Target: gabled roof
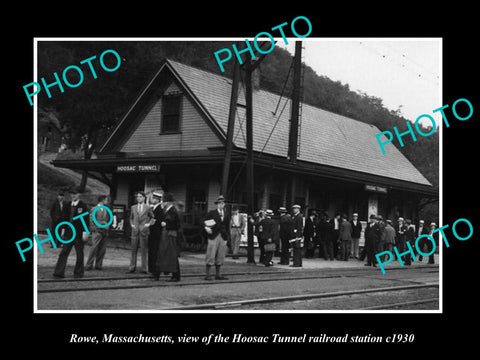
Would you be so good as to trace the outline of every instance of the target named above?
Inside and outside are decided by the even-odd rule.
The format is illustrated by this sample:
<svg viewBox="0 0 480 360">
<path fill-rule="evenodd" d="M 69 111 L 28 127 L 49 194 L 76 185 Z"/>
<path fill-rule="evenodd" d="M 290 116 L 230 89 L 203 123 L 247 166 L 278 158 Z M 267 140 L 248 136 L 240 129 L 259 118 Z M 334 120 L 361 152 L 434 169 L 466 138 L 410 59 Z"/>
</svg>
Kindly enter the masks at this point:
<svg viewBox="0 0 480 360">
<path fill-rule="evenodd" d="M 302 104 L 302 110 L 298 160 L 329 166 L 430 186 L 430 183 L 396 147 L 391 146 L 385 155 L 382 154 L 375 137 L 380 131 L 377 127 L 305 104 Z M 285 157 L 287 156 L 288 147 L 290 108 L 290 100 L 282 98 L 275 115 L 274 112 L 280 99 L 279 95 L 263 90 L 255 90 L 253 97 L 253 145 L 254 151 Z M 203 106 L 208 113 L 226 134 L 228 117 L 232 81 L 225 77 L 176 62 L 168 60 L 175 73 Z M 245 109 L 237 106 L 237 115 L 235 126 L 234 145 L 240 148 L 246 148 L 245 137 Z M 243 88 L 241 84 L 238 103 L 245 104 Z M 282 113 L 286 101 L 286 107 Z"/>
</svg>

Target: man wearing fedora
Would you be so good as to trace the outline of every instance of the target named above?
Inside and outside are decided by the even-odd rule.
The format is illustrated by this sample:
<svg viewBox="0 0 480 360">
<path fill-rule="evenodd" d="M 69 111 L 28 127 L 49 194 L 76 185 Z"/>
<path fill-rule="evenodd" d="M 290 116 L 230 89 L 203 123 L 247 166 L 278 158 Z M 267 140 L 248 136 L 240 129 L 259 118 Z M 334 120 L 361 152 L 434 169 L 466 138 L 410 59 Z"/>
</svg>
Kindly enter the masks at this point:
<svg viewBox="0 0 480 360">
<path fill-rule="evenodd" d="M 289 241 L 291 238 L 291 232 L 292 220 L 291 215 L 287 213 L 286 207 L 279 207 L 280 219 L 280 228 L 279 232 L 281 245 L 281 255 L 279 264 L 285 265 L 289 265 L 289 261 L 290 255 L 289 251 L 290 245 Z"/>
<path fill-rule="evenodd" d="M 261 220 L 259 225 L 262 227 L 262 231 L 260 235 L 260 239 L 263 245 L 264 250 L 263 263 L 266 266 L 272 266 L 273 264 L 272 259 L 275 247 L 274 240 L 273 242 L 274 236 L 274 230 L 275 222 L 270 218 L 274 215 L 273 210 L 267 209 L 265 213 L 265 218 Z"/>
<path fill-rule="evenodd" d="M 230 221 L 230 217 L 225 208 L 225 199 L 221 194 L 215 202 L 216 209 L 209 211 L 207 215 L 204 219 L 204 228 L 207 234 L 208 241 L 206 255 L 206 273 L 205 280 L 211 280 L 212 278 L 210 274 L 212 265 L 215 265 L 216 272 L 215 277 L 216 280 L 226 280 L 227 278 L 221 275 L 221 267 L 223 264 L 227 249 L 227 244 Z"/>
</svg>

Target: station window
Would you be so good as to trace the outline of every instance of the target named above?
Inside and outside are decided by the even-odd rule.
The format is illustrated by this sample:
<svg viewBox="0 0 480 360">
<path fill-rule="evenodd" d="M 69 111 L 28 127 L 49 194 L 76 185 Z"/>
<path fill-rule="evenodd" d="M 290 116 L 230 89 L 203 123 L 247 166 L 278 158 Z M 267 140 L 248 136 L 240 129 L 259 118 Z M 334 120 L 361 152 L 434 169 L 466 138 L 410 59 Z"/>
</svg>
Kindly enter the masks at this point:
<svg viewBox="0 0 480 360">
<path fill-rule="evenodd" d="M 180 132 L 181 107 L 182 101 L 182 94 L 173 94 L 171 95 L 164 95 L 162 98 L 162 108 L 161 129 L 160 134 L 168 133 L 173 133 Z"/>
</svg>

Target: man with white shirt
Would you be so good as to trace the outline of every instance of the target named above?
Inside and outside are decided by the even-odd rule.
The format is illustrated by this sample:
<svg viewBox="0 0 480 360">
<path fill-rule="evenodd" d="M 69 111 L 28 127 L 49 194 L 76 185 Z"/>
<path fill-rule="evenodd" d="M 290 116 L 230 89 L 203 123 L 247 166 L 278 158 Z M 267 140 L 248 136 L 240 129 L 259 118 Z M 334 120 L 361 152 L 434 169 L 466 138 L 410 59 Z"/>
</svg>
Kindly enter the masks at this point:
<svg viewBox="0 0 480 360">
<path fill-rule="evenodd" d="M 76 261 L 74 269 L 74 278 L 81 278 L 84 274 L 84 243 L 82 235 L 83 235 L 84 227 L 80 220 L 75 221 L 72 219 L 88 211 L 86 204 L 80 200 L 80 193 L 79 189 L 75 189 L 70 192 L 71 198 L 71 202 L 65 204 L 66 208 L 65 210 L 68 215 L 68 219 L 66 221 L 70 222 L 74 227 L 75 233 L 73 240 L 63 244 L 62 250 L 59 255 L 55 268 L 53 276 L 59 278 L 64 278 L 64 275 L 67 262 L 72 247 L 75 247 L 76 257 Z M 72 228 L 66 225 L 63 237 L 66 240 L 73 238 Z"/>
<path fill-rule="evenodd" d="M 232 259 L 238 259 L 239 248 L 241 237 L 244 233 L 245 229 L 245 220 L 243 216 L 239 212 L 238 206 L 232 209 L 232 213 L 230 225 L 230 234 L 232 254 Z"/>
<path fill-rule="evenodd" d="M 104 226 L 100 227 L 96 224 L 93 218 L 94 214 L 96 222 L 101 225 L 107 225 L 110 221 L 110 215 L 104 207 L 108 201 L 108 197 L 104 195 L 98 196 L 98 203 L 96 207 L 94 207 L 90 213 L 90 227 L 92 235 L 92 245 L 87 260 L 85 270 L 90 271 L 95 264 L 95 270 L 102 270 L 103 265 L 103 261 L 106 251 L 108 227 Z"/>
<path fill-rule="evenodd" d="M 146 197 L 144 191 L 137 191 L 136 196 L 137 204 L 132 206 L 130 213 L 131 237 L 131 259 L 128 273 L 134 273 L 136 269 L 138 247 L 140 246 L 141 256 L 141 273 L 146 274 L 147 272 L 147 263 L 148 241 L 149 230 L 150 222 L 154 217 L 153 213 L 150 207 L 145 203 Z"/>
</svg>

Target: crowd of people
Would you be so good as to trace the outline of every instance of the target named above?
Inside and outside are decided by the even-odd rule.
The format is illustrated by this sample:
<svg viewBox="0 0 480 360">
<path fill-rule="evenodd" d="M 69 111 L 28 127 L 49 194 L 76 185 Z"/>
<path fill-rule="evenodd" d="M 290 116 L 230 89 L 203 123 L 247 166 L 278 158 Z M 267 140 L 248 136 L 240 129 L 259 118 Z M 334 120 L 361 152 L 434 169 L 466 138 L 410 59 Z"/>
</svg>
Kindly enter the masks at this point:
<svg viewBox="0 0 480 360">
<path fill-rule="evenodd" d="M 437 242 L 436 224 L 432 222 L 428 227 L 422 219 L 415 226 L 410 219 L 399 218 L 394 222 L 372 214 L 364 230 L 356 212 L 349 221 L 346 214 L 337 213 L 330 219 L 327 212 L 313 210 L 304 218 L 300 205 L 293 205 L 289 213 L 285 207 L 279 207 L 277 216 L 270 208 L 246 218 L 235 205 L 228 211 L 225 198 L 220 195 L 215 202 L 216 208 L 208 212 L 203 219 L 202 232 L 206 241 L 205 268 L 205 280 L 227 280 L 220 272 L 226 255 L 229 250 L 233 259 L 239 259 L 241 238 L 246 232 L 249 221 L 258 240 L 259 252 L 259 263 L 269 266 L 274 266 L 273 256 L 279 256 L 279 264 L 302 268 L 302 258 L 323 258 L 328 261 L 353 259 L 366 260 L 365 266 L 376 266 L 377 260 L 375 255 L 385 251 L 393 252 L 394 245 L 400 254 L 406 253 L 407 241 L 413 246 L 417 237 L 429 233 Z M 148 199 L 144 192 L 139 191 L 135 193 L 136 204 L 131 207 L 129 213 L 131 253 L 127 274 L 137 272 L 138 252 L 140 248 L 140 273 L 150 274 L 153 279 L 159 280 L 161 273 L 171 275 L 168 281 L 177 282 L 181 280 L 180 272 L 178 239 L 181 233 L 182 221 L 173 194 L 153 190 Z M 53 273 L 54 277 L 63 278 L 71 249 L 75 246 L 76 260 L 73 275 L 77 278 L 83 277 L 85 271 L 102 270 L 107 247 L 108 227 L 111 214 L 104 209 L 108 204 L 108 196 L 98 196 L 98 204 L 91 209 L 80 199 L 81 193 L 76 189 L 71 192 L 71 200 L 66 202 L 64 193 L 60 192 L 51 207 L 52 228 L 56 229 L 58 224 L 68 221 L 75 225 L 75 235 L 70 227 L 62 227 L 57 237 L 73 240 L 63 242 L 52 240 L 61 250 Z M 72 221 L 88 210 L 90 214 L 88 228 L 91 235 L 91 245 L 86 263 L 84 263 L 85 223 Z M 417 245 L 428 253 L 432 252 L 433 244 L 422 237 Z M 359 244 L 363 229 L 365 242 L 361 252 Z M 411 264 L 411 258 L 408 253 L 403 260 L 404 264 Z M 429 257 L 429 263 L 434 263 L 433 252 Z M 214 266 L 216 275 L 210 274 Z M 95 214 L 95 222 L 91 215 Z"/>
<path fill-rule="evenodd" d="M 308 216 L 304 219 L 299 205 L 293 205 L 291 214 L 287 213 L 286 208 L 280 207 L 276 219 L 272 219 L 274 214 L 272 210 L 260 211 L 250 220 L 254 223 L 255 235 L 257 236 L 260 249 L 260 256 L 259 261 L 267 266 L 273 266 L 272 256 L 273 252 L 270 242 L 275 244 L 280 258 L 279 264 L 288 265 L 291 257 L 293 262 L 290 266 L 297 267 L 302 266 L 302 255 L 306 258 L 314 258 L 317 253 L 319 258 L 323 258 L 328 261 L 347 261 L 351 259 L 366 260 L 365 266 L 376 266 L 377 260 L 375 255 L 387 251 L 394 253 L 394 246 L 401 255 L 407 250 L 407 242 L 414 246 L 416 238 L 427 233 L 438 242 L 438 232 L 433 232 L 437 227 L 436 223 L 432 222 L 427 226 L 424 220 L 419 220 L 418 224 L 413 224 L 411 220 L 400 217 L 394 222 L 390 219 L 384 220 L 381 215 L 371 215 L 364 229 L 357 213 L 353 213 L 350 220 L 346 214 L 338 213 L 331 219 L 325 211 L 310 211 Z M 419 247 L 423 253 L 429 254 L 433 248 L 432 242 L 422 237 L 419 242 Z M 402 258 L 403 263 L 410 265 L 412 260 L 410 255 L 406 254 Z M 361 252 L 359 244 L 364 230 L 364 245 Z M 429 256 L 429 263 L 434 264 L 434 253 Z M 422 261 L 423 257 L 419 255 L 418 261 Z"/>
</svg>

